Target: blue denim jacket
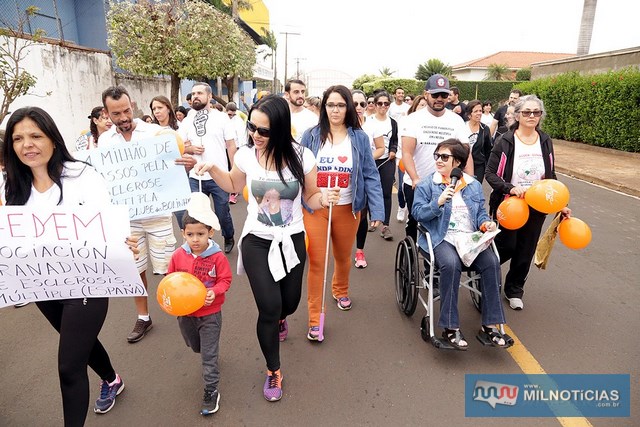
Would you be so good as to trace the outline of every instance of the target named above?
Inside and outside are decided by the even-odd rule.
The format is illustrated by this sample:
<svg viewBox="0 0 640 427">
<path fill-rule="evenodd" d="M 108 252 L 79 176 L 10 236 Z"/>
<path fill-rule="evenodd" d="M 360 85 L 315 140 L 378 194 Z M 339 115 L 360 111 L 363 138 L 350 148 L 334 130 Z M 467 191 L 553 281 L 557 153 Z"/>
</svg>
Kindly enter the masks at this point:
<svg viewBox="0 0 640 427">
<path fill-rule="evenodd" d="M 348 134 L 351 141 L 353 160 L 353 168 L 350 179 L 353 197 L 352 206 L 352 211 L 354 214 L 362 210 L 367 203 L 372 221 L 377 220 L 384 221 L 384 209 L 382 191 L 379 174 L 374 161 L 368 136 L 363 130 L 348 128 Z M 301 141 L 301 145 L 310 149 L 316 158 L 321 145 L 320 128 L 318 125 L 304 132 Z M 305 205 L 306 210 L 313 212 L 309 207 Z"/>
<path fill-rule="evenodd" d="M 443 241 L 448 229 L 451 215 L 451 202 L 445 203 L 442 207 L 438 207 L 438 199 L 446 187 L 441 181 L 441 175 L 435 171 L 431 176 L 420 182 L 415 189 L 411 215 L 429 231 L 434 248 Z M 462 197 L 469 210 L 473 228 L 477 231 L 481 224 L 491 220 L 484 207 L 485 201 L 481 185 L 477 180 L 464 173 L 464 179 L 467 184 L 461 191 Z M 418 246 L 427 249 L 426 237 L 421 234 L 418 239 Z"/>
</svg>

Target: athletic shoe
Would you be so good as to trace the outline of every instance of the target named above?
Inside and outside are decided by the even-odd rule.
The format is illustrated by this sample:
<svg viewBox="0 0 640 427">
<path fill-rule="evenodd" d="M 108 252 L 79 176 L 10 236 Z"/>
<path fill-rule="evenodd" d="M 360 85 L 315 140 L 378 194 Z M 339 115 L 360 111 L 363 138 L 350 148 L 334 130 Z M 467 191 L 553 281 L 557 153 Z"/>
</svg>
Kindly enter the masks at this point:
<svg viewBox="0 0 640 427">
<path fill-rule="evenodd" d="M 111 384 L 104 380 L 101 383 L 100 398 L 96 400 L 94 410 L 95 413 L 103 414 L 109 412 L 115 404 L 116 396 L 120 394 L 124 389 L 124 383 L 117 373 L 116 378 L 114 382 Z"/>
<path fill-rule="evenodd" d="M 338 308 L 343 311 L 347 311 L 351 309 L 352 307 L 352 303 L 349 297 L 341 297 L 339 298 L 334 295 L 333 296 L 334 299 L 337 303 Z"/>
<path fill-rule="evenodd" d="M 236 204 L 237 202 L 237 193 L 230 193 L 229 198 L 229 203 L 232 204 Z"/>
<path fill-rule="evenodd" d="M 146 334 L 146 333 L 152 329 L 152 320 L 145 321 L 141 319 L 137 319 L 137 320 L 132 331 L 127 338 L 128 343 L 134 343 L 140 341 Z"/>
<path fill-rule="evenodd" d="M 358 268 L 365 268 L 368 266 L 367 262 L 365 258 L 364 252 L 356 252 L 355 257 L 355 267 Z"/>
<path fill-rule="evenodd" d="M 389 241 L 393 240 L 393 236 L 388 226 L 383 226 L 380 234 L 385 240 Z"/>
<path fill-rule="evenodd" d="M 510 308 L 514 310 L 522 310 L 523 308 L 523 302 L 521 298 L 510 298 L 505 296 L 506 298 L 509 302 Z"/>
<path fill-rule="evenodd" d="M 319 326 L 313 326 L 309 328 L 307 336 L 307 339 L 311 341 L 318 341 L 319 337 Z"/>
<path fill-rule="evenodd" d="M 377 227 L 373 225 L 370 224 L 367 230 L 368 232 L 372 232 L 376 231 Z"/>
<path fill-rule="evenodd" d="M 219 409 L 220 393 L 216 390 L 211 391 L 205 389 L 201 407 L 200 414 L 205 416 L 210 415 L 216 413 Z"/>
<path fill-rule="evenodd" d="M 282 380 L 283 378 L 280 372 L 275 372 L 267 371 L 267 377 L 264 384 L 263 389 L 263 394 L 266 400 L 273 402 L 278 401 L 282 398 Z"/>
<path fill-rule="evenodd" d="M 396 217 L 398 222 L 405 222 L 406 208 L 398 208 L 397 215 Z"/>
<path fill-rule="evenodd" d="M 279 321 L 279 341 L 281 342 L 285 341 L 288 335 L 288 324 L 286 319 Z"/>
</svg>

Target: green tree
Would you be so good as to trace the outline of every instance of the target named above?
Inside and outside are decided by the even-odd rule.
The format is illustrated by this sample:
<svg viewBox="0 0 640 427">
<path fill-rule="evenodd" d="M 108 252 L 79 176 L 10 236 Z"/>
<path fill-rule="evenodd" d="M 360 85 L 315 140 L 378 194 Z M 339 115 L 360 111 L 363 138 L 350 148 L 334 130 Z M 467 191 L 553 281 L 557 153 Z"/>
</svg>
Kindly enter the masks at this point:
<svg viewBox="0 0 640 427">
<path fill-rule="evenodd" d="M 36 78 L 25 69 L 23 65 L 24 61 L 28 55 L 30 47 L 37 43 L 44 34 L 43 30 L 36 30 L 30 38 L 23 38 L 25 34 L 24 30 L 29 17 L 33 16 L 39 9 L 34 6 L 30 6 L 24 11 L 24 15 L 20 14 L 14 27 L 0 19 L 0 24 L 6 28 L 0 28 L 0 87 L 3 94 L 0 106 L 0 124 L 8 114 L 10 106 L 18 97 L 25 95 L 37 82 Z"/>
<path fill-rule="evenodd" d="M 426 81 L 430 77 L 435 74 L 441 74 L 447 77 L 451 77 L 452 73 L 452 68 L 451 66 L 436 58 L 430 58 L 426 63 L 419 65 L 415 75 L 415 79 Z"/>
<path fill-rule="evenodd" d="M 527 81 L 531 80 L 531 68 L 529 67 L 524 67 L 526 68 L 522 68 L 517 71 L 515 77 L 517 81 Z"/>
<path fill-rule="evenodd" d="M 352 82 L 352 87 L 355 89 L 363 90 L 364 92 L 363 85 L 366 83 L 368 83 L 379 79 L 381 77 L 371 74 L 365 74 L 355 79 L 353 83 Z"/>
<path fill-rule="evenodd" d="M 263 60 L 271 56 L 271 65 L 274 72 L 274 79 L 272 83 L 272 92 L 275 93 L 277 92 L 276 83 L 277 80 L 276 75 L 276 69 L 277 65 L 276 61 L 277 53 L 277 49 L 278 45 L 276 36 L 274 32 L 267 30 L 265 27 L 261 27 L 263 33 L 262 38 L 264 43 L 270 50 L 267 51 L 266 49 L 261 52 L 263 55 Z"/>
<path fill-rule="evenodd" d="M 382 78 L 386 78 L 394 76 L 392 75 L 397 71 L 392 71 L 389 67 L 383 67 L 383 68 L 379 70 L 379 72 Z"/>
<path fill-rule="evenodd" d="M 485 80 L 494 80 L 496 81 L 509 80 L 510 74 L 511 73 L 507 64 L 499 64 L 493 63 L 488 66 Z"/>
<path fill-rule="evenodd" d="M 177 105 L 180 80 L 184 78 L 206 78 L 223 77 L 227 86 L 233 85 L 233 76 L 250 76 L 255 62 L 254 44 L 247 34 L 238 27 L 231 18 L 203 1 L 192 1 L 170 0 L 159 3 L 147 0 L 141 0 L 137 3 L 111 0 L 107 17 L 108 27 L 108 44 L 116 56 L 117 65 L 136 74 L 152 76 L 162 74 L 171 76 L 171 101 Z"/>
</svg>

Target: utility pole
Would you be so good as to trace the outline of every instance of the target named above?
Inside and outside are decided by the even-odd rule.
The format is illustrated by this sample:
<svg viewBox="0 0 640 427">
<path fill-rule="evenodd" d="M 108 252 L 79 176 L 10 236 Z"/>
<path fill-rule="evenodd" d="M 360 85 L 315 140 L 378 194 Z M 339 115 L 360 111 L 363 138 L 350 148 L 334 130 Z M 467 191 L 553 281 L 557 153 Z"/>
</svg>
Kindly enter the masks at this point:
<svg viewBox="0 0 640 427">
<path fill-rule="evenodd" d="M 307 59 L 305 58 L 300 58 L 298 57 L 293 59 L 297 60 L 296 61 L 296 79 L 299 79 L 300 77 L 300 61 L 303 61 Z"/>
<path fill-rule="evenodd" d="M 285 85 L 288 78 L 288 74 L 287 76 L 288 68 L 288 35 L 301 35 L 300 33 L 286 32 L 280 32 L 280 34 L 285 34 L 285 62 L 284 79 Z"/>
</svg>

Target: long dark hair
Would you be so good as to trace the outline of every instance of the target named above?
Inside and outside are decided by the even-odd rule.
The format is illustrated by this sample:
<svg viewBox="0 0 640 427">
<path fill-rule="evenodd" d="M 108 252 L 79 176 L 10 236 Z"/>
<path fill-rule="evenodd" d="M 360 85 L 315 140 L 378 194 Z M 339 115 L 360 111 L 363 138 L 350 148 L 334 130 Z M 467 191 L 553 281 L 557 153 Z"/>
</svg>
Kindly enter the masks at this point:
<svg viewBox="0 0 640 427">
<path fill-rule="evenodd" d="M 7 123 L 5 144 L 3 145 L 2 154 L 5 164 L 6 179 L 5 188 L 5 194 L 7 205 L 24 205 L 30 198 L 33 179 L 33 174 L 31 168 L 20 161 L 13 147 L 13 134 L 15 126 L 26 118 L 31 119 L 37 126 L 54 144 L 54 150 L 47 166 L 48 175 L 60 189 L 60 197 L 58 204 L 62 201 L 62 185 L 61 178 L 65 162 L 72 162 L 76 161 L 71 155 L 66 147 L 62 136 L 51 116 L 45 111 L 38 107 L 25 107 L 17 110 L 11 115 Z"/>
<path fill-rule="evenodd" d="M 284 98 L 276 95 L 268 95 L 263 97 L 256 103 L 252 107 L 249 113 L 248 120 L 251 121 L 252 113 L 257 110 L 263 113 L 269 118 L 270 134 L 269 139 L 265 148 L 266 161 L 267 165 L 272 157 L 279 178 L 287 186 L 282 172 L 287 166 L 292 174 L 301 184 L 304 190 L 304 172 L 301 153 L 302 149 L 292 136 L 291 131 L 291 118 L 288 103 Z M 253 148 L 254 144 L 253 138 L 251 133 L 249 133 L 248 146 Z"/>
<path fill-rule="evenodd" d="M 323 96 L 320 108 L 319 124 L 321 140 L 323 144 L 328 139 L 331 134 L 330 129 L 330 123 L 326 107 L 326 104 L 329 96 L 333 93 L 338 93 L 343 99 L 347 106 L 344 125 L 348 128 L 361 129 L 361 127 L 352 97 L 351 91 L 343 85 L 334 85 L 326 89 Z"/>
<path fill-rule="evenodd" d="M 90 119 L 90 127 L 89 125 L 91 135 L 93 136 L 93 140 L 96 145 L 99 137 L 96 122 L 95 124 L 94 119 L 100 119 L 103 113 L 104 107 L 102 106 L 97 106 L 92 109 L 91 113 L 88 118 Z"/>
<path fill-rule="evenodd" d="M 152 107 L 154 100 L 163 104 L 167 107 L 169 111 L 168 124 L 171 129 L 176 130 L 178 129 L 178 121 L 173 107 L 170 100 L 164 96 L 160 95 L 153 98 L 150 103 L 150 108 L 153 114 L 151 115 L 153 123 L 160 125 L 157 119 L 153 113 L 153 107 Z"/>
</svg>

